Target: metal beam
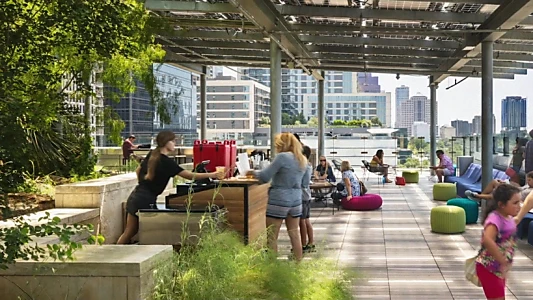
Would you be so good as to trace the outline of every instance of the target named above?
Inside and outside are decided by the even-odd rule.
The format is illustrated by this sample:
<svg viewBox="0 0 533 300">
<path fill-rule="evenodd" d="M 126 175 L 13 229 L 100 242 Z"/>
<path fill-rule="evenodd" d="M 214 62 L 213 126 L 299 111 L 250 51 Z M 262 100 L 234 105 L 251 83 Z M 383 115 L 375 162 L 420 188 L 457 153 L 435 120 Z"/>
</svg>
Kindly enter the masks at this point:
<svg viewBox="0 0 533 300">
<path fill-rule="evenodd" d="M 175 63 L 173 64 L 181 68 L 197 74 L 203 74 L 204 69 L 203 71 L 202 65 L 198 64 L 196 64 L 191 60 L 184 56 L 176 54 L 172 52 L 167 51 L 165 55 L 165 61 L 169 61 L 172 60 L 176 61 L 180 61 L 180 63 Z"/>
<path fill-rule="evenodd" d="M 494 46 L 494 51 L 501 52 L 509 52 L 514 53 L 512 52 L 521 53 L 533 53 L 533 45 L 515 44 L 511 44 L 495 43 Z"/>
<path fill-rule="evenodd" d="M 206 140 L 207 138 L 207 95 L 206 97 L 207 89 L 206 78 L 207 68 L 205 65 L 203 68 L 203 74 L 201 74 L 200 79 L 200 136 L 201 140 Z"/>
<path fill-rule="evenodd" d="M 270 133 L 271 135 L 270 139 L 271 159 L 275 156 L 276 152 L 275 142 L 275 138 L 277 134 L 281 133 L 282 129 L 282 111 L 281 88 L 282 80 L 281 76 L 282 71 L 281 66 L 281 51 L 277 43 L 271 40 L 270 56 L 271 54 L 270 67 L 270 97 L 271 119 Z"/>
<path fill-rule="evenodd" d="M 324 89 L 324 79 L 318 81 L 318 89 L 317 87 L 318 95 L 318 133 L 318 156 L 326 155 L 325 152 L 325 137 L 324 122 L 325 118 L 324 114 L 325 112 Z M 322 77 L 325 78 L 325 74 L 324 71 L 321 71 Z"/>
<path fill-rule="evenodd" d="M 493 65 L 498 68 L 502 68 L 521 69 L 533 69 L 533 63 L 516 62 L 510 61 L 494 61 Z M 472 60 L 465 66 L 472 66 L 481 67 L 481 60 Z"/>
<path fill-rule="evenodd" d="M 192 38 L 205 39 L 214 39 L 221 40 L 219 39 L 238 40 L 263 40 L 267 41 L 270 39 L 262 33 L 258 32 L 243 32 L 235 30 L 220 30 L 216 31 L 200 30 L 196 30 L 193 29 L 189 30 L 176 30 L 174 36 L 169 36 L 168 39 Z"/>
<path fill-rule="evenodd" d="M 260 28 L 270 37 L 270 41 L 276 42 L 283 51 L 291 58 L 295 61 L 298 66 L 302 68 L 305 73 L 312 74 L 317 80 L 321 79 L 321 75 L 317 72 L 314 73 L 299 61 L 296 56 L 307 58 L 312 58 L 311 55 L 295 34 L 289 33 L 278 35 L 271 33 L 275 30 L 289 31 L 290 27 L 288 23 L 284 18 L 277 10 L 274 4 L 269 0 L 229 0 L 231 4 L 232 4 L 238 8 L 248 20 L 252 21 L 256 26 Z M 308 63 L 314 66 L 318 65 L 317 61 L 312 60 Z"/>
<path fill-rule="evenodd" d="M 521 42 L 525 40 L 533 40 L 533 32 L 515 31 L 511 31 L 509 32 L 508 32 L 499 39 L 499 41 L 503 41 L 508 42 L 512 41 L 513 42 Z"/>
<path fill-rule="evenodd" d="M 268 51 L 246 50 L 240 50 L 218 49 L 202 49 L 197 52 L 205 56 L 216 55 L 214 56 L 224 55 L 233 56 L 231 55 L 246 57 L 251 57 L 268 58 L 269 56 Z M 169 49 L 173 52 L 179 54 L 191 54 L 184 50 L 180 49 Z M 166 50 L 170 48 L 164 47 Z"/>
<path fill-rule="evenodd" d="M 506 1 L 496 9 L 484 23 L 478 27 L 478 30 L 503 29 L 512 29 L 529 16 L 533 11 L 533 1 L 527 0 L 513 0 L 511 1 Z M 484 33 L 470 37 L 474 39 L 474 49 L 467 51 L 458 51 L 455 56 L 462 57 L 456 61 L 447 62 L 440 67 L 441 71 L 448 70 L 458 70 L 469 62 L 472 57 L 476 57 L 481 51 L 481 43 L 485 41 L 496 41 L 507 33 L 500 31 L 496 32 Z M 435 82 L 441 82 L 447 77 L 446 73 L 439 76 L 435 76 Z"/>
<path fill-rule="evenodd" d="M 323 24 L 291 24 L 291 32 L 308 33 L 329 33 L 333 32 L 337 34 L 348 33 L 356 33 L 360 34 L 364 33 L 369 35 L 376 34 L 405 35 L 427 37 L 425 36 L 434 37 L 447 37 L 445 38 L 453 37 L 460 38 L 464 36 L 465 32 L 461 30 L 447 30 L 426 28 L 406 28 L 388 27 L 368 26 L 364 27 L 351 25 Z"/>
<path fill-rule="evenodd" d="M 247 21 L 235 20 L 225 20 L 203 19 L 177 18 L 173 17 L 171 18 L 167 18 L 169 24 L 185 28 L 203 27 L 218 28 L 234 28 L 242 30 L 256 30 L 258 29 L 254 24 Z"/>
<path fill-rule="evenodd" d="M 345 53 L 358 54 L 365 55 L 363 54 L 371 55 L 375 54 L 380 55 L 403 56 L 434 57 L 451 57 L 454 52 L 452 51 L 421 50 L 407 49 L 379 48 L 370 47 L 366 48 L 362 47 L 351 47 L 329 46 L 316 46 L 312 45 L 307 47 L 310 52 L 335 53 Z"/>
<path fill-rule="evenodd" d="M 492 63 L 493 63 L 493 41 L 484 41 L 482 44 L 482 69 L 484 72 L 482 76 L 482 115 L 481 113 L 482 131 L 482 188 L 487 187 L 493 178 L 492 169 L 493 171 L 493 125 L 493 75 L 492 71 L 493 67 Z"/>
<path fill-rule="evenodd" d="M 253 50 L 269 50 L 269 43 L 259 43 L 237 42 L 229 42 L 205 41 L 183 40 L 176 40 L 174 45 L 169 45 L 170 48 L 182 46 L 181 47 L 201 48 L 218 49 L 222 48 L 225 49 Z"/>
<path fill-rule="evenodd" d="M 527 75 L 527 69 L 523 69 L 503 68 L 493 68 L 493 72 L 496 73 L 502 74 L 507 73 L 512 74 L 523 75 Z M 469 72 L 480 72 L 481 68 L 473 66 L 464 66 L 458 71 Z"/>
<path fill-rule="evenodd" d="M 445 1 L 432 1 L 435 2 L 443 2 L 457 4 L 483 4 L 500 5 L 502 1 L 503 0 L 447 0 Z M 429 0 L 409 0 L 409 2 L 432 2 Z"/>
<path fill-rule="evenodd" d="M 508 61 L 527 62 L 533 62 L 533 55 L 523 54 L 507 53 L 503 53 L 497 52 L 495 53 L 494 54 L 494 60 L 497 61 Z"/>
<path fill-rule="evenodd" d="M 299 6 L 293 5 L 275 5 L 282 15 L 290 15 L 312 17 L 350 18 L 353 19 L 369 19 L 392 20 L 410 21 L 433 22 L 460 23 L 468 23 L 481 24 L 489 17 L 485 14 L 469 13 L 439 12 L 415 10 L 398 10 L 376 9 L 363 9 L 354 7 L 334 6 L 325 6 L 303 5 Z"/>
<path fill-rule="evenodd" d="M 437 101 L 436 99 L 437 95 L 436 91 L 438 86 L 437 84 L 432 83 L 433 79 L 431 75 L 430 78 L 430 108 L 430 166 L 436 166 L 436 141 L 437 116 Z"/>
<path fill-rule="evenodd" d="M 147 10 L 154 11 L 167 11 L 186 12 L 209 13 L 240 13 L 237 9 L 228 3 L 212 3 L 196 2 L 174 1 L 149 0 L 145 0 L 144 6 Z"/>
<path fill-rule="evenodd" d="M 321 67 L 323 66 L 317 68 L 320 69 L 334 71 L 361 72 L 377 73 L 390 74 L 413 75 L 417 75 L 426 76 L 434 74 L 441 74 L 438 72 L 434 72 L 434 73 L 426 71 L 416 71 L 409 69 L 373 69 L 367 68 L 346 66 L 342 67 Z M 470 72 L 457 71 L 448 72 L 449 76 L 463 77 L 467 76 L 472 77 L 481 77 L 481 72 L 474 74 Z M 495 73 L 493 77 L 500 79 L 514 79 L 515 75 L 507 73 L 503 74 Z"/>
<path fill-rule="evenodd" d="M 398 63 L 403 64 L 410 64 L 435 65 L 439 65 L 449 58 L 418 58 L 410 57 L 390 56 L 368 55 L 361 58 L 361 55 L 353 54 L 325 54 L 315 53 L 315 57 L 319 58 L 321 63 L 336 62 L 378 62 L 392 64 Z"/>
<path fill-rule="evenodd" d="M 383 46 L 420 48 L 441 49 L 449 48 L 454 49 L 461 47 L 461 43 L 454 41 L 438 41 L 421 39 L 415 40 L 417 39 L 389 38 L 373 38 L 357 37 L 333 36 L 299 35 L 300 40 L 303 42 L 307 42 L 317 44 L 339 44 L 360 46 L 360 45 Z"/>
</svg>

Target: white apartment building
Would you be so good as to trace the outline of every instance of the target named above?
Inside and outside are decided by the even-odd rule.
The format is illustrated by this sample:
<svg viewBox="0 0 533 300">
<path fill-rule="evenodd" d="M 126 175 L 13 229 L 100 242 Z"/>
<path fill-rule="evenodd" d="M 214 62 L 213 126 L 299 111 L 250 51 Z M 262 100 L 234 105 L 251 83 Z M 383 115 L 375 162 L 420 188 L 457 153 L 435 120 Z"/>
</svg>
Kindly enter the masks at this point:
<svg viewBox="0 0 533 300">
<path fill-rule="evenodd" d="M 440 129 L 440 138 L 445 139 L 451 139 L 451 138 L 456 136 L 456 129 L 453 127 L 447 125 L 443 125 Z"/>
<path fill-rule="evenodd" d="M 428 123 L 422 122 L 414 122 L 412 125 L 412 135 L 416 138 L 423 137 L 425 141 L 426 142 L 430 142 L 430 126 Z"/>
<path fill-rule="evenodd" d="M 105 137 L 103 120 L 101 116 L 103 112 L 104 104 L 104 86 L 101 77 L 103 70 L 102 66 L 96 66 L 93 71 L 90 77 L 90 82 L 94 95 L 90 100 L 90 115 L 91 135 L 94 146 L 103 146 Z M 81 114 L 85 114 L 85 98 L 78 94 L 76 94 L 77 86 L 75 82 L 71 80 L 73 76 L 69 75 L 65 75 L 62 79 L 62 84 L 65 88 L 64 92 L 67 94 L 65 102 L 71 107 L 76 109 Z"/>
<path fill-rule="evenodd" d="M 407 86 L 402 85 L 402 86 L 396 88 L 395 91 L 395 105 L 396 110 L 395 127 L 397 128 L 403 128 L 401 127 L 400 127 L 401 113 L 401 104 L 409 100 L 410 95 L 409 94 L 409 87 Z"/>
<path fill-rule="evenodd" d="M 352 93 L 324 94 L 325 108 L 325 116 L 329 122 L 340 120 L 348 121 L 357 119 L 361 120 L 365 119 L 369 120 L 376 116 L 381 121 L 384 127 L 391 127 L 392 123 L 391 118 L 391 92 L 383 93 Z M 307 119 L 318 116 L 318 99 L 317 95 L 304 95 L 303 108 L 303 114 Z"/>
<path fill-rule="evenodd" d="M 207 91 L 206 95 L 207 107 L 207 139 L 234 139 L 238 141 L 246 138 L 252 138 L 256 127 L 258 127 L 261 118 L 266 117 L 270 118 L 270 88 L 260 83 L 250 80 L 237 80 L 231 77 L 226 76 L 224 77 L 219 77 L 213 80 L 207 80 Z M 198 105 L 198 120 L 200 117 L 201 111 L 201 107 Z"/>
<path fill-rule="evenodd" d="M 400 117 L 399 128 L 406 128 L 408 132 L 408 136 L 413 136 L 413 122 L 424 122 L 429 124 L 431 116 L 430 109 L 430 99 L 418 93 L 417 95 L 413 96 L 408 100 L 401 103 L 400 108 Z M 437 111 L 435 116 L 438 116 Z"/>
</svg>

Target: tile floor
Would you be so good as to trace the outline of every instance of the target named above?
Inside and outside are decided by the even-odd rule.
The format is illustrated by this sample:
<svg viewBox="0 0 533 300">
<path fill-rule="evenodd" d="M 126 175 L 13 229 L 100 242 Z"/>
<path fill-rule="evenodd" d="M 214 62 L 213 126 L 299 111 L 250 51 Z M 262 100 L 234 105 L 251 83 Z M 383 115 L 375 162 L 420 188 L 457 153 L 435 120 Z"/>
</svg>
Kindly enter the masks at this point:
<svg viewBox="0 0 533 300">
<path fill-rule="evenodd" d="M 360 276 L 353 288 L 355 299 L 436 299 L 440 300 L 453 299 L 485 299 L 481 288 L 476 287 L 464 279 L 463 265 L 465 259 L 474 256 L 479 246 L 481 228 L 479 224 L 469 225 L 463 234 L 449 235 L 431 233 L 429 214 L 432 207 L 447 203 L 432 200 L 432 182 L 428 180 L 428 173 L 421 173 L 419 184 L 409 184 L 403 187 L 390 184 L 378 186 L 376 176 L 370 176 L 366 183 L 370 193 L 380 194 L 384 201 L 382 209 L 368 212 L 345 211 L 341 210 L 332 215 L 331 203 L 327 209 L 322 202 L 313 203 L 311 215 L 316 242 L 321 248 L 320 253 L 337 260 L 339 265 L 355 270 Z M 533 247 L 521 240 L 507 286 L 507 299 L 533 300 Z M 279 245 L 281 257 L 286 257 L 290 250 L 290 244 L 285 230 L 281 232 Z M 309 254 L 309 259 L 320 254 Z"/>
</svg>

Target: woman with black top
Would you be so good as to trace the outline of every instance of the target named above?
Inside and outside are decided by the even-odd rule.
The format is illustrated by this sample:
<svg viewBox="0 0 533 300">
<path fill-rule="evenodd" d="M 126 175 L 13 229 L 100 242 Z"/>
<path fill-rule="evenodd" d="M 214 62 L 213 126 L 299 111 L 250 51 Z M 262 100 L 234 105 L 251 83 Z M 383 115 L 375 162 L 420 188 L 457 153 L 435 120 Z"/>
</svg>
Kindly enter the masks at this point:
<svg viewBox="0 0 533 300">
<path fill-rule="evenodd" d="M 177 175 L 187 179 L 196 179 L 217 178 L 221 179 L 225 176 L 223 172 L 203 173 L 194 173 L 183 169 L 172 159 L 166 156 L 175 150 L 175 134 L 170 131 L 161 131 L 156 138 L 157 147 L 148 154 L 136 171 L 139 183 L 128 198 L 126 207 L 127 215 L 126 227 L 124 232 L 118 240 L 116 244 L 129 244 L 133 236 L 137 235 L 139 222 L 137 214 L 139 209 L 148 209 L 155 205 L 157 197 L 163 192 L 170 179 Z"/>
</svg>

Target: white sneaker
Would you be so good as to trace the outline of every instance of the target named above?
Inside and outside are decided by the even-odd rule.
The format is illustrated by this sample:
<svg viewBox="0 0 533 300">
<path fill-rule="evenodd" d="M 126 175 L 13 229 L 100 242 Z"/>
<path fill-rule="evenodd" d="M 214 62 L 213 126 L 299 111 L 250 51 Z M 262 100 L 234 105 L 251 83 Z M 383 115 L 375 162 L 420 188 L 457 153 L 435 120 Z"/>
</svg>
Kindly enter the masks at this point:
<svg viewBox="0 0 533 300">
<path fill-rule="evenodd" d="M 479 201 L 478 197 L 477 199 L 478 193 L 470 191 L 471 190 L 467 190 L 466 192 L 465 190 L 465 196 L 469 199 L 475 201 Z"/>
</svg>

